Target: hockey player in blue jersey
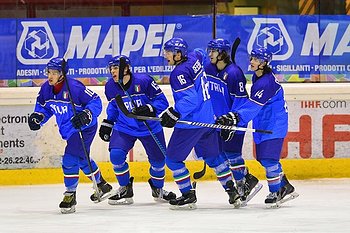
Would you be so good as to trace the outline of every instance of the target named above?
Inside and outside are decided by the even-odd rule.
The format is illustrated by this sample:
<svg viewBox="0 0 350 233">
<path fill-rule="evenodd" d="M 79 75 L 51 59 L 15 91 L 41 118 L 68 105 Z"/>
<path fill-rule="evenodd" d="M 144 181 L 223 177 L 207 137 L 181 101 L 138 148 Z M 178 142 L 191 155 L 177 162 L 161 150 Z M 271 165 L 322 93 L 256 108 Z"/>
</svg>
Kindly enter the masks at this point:
<svg viewBox="0 0 350 233">
<path fill-rule="evenodd" d="M 42 85 L 37 98 L 34 113 L 31 114 L 28 123 L 31 130 L 38 130 L 54 115 L 62 137 L 67 143 L 64 154 L 62 158 L 62 167 L 64 175 L 64 182 L 66 189 L 63 200 L 59 205 L 62 213 L 70 213 L 75 212 L 76 198 L 76 191 L 79 179 L 79 168 L 91 179 L 91 173 L 86 156 L 84 153 L 78 129 L 81 129 L 86 149 L 88 154 L 90 153 L 90 147 L 97 130 L 97 118 L 100 114 L 102 110 L 102 103 L 100 97 L 95 93 L 87 88 L 79 81 L 65 77 L 69 67 L 64 62 L 63 58 L 52 58 L 47 65 L 47 70 L 48 80 Z M 101 200 L 108 198 L 111 193 L 112 187 L 104 180 L 98 167 L 94 160 L 90 159 L 90 161 L 100 194 Z M 76 109 L 77 115 L 74 114 L 65 82 L 68 82 L 71 92 L 71 96 Z M 96 193 L 90 196 L 92 201 L 98 202 Z"/>
<path fill-rule="evenodd" d="M 162 126 L 171 128 L 175 127 L 168 144 L 167 151 L 166 164 L 172 172 L 174 179 L 183 195 L 179 198 L 170 200 L 171 209 L 184 208 L 196 208 L 195 204 L 197 200 L 194 188 L 192 187 L 190 179 L 190 174 L 184 162 L 193 147 L 197 155 L 201 155 L 209 167 L 213 168 L 219 180 L 223 187 L 229 195 L 229 202 L 237 207 L 240 207 L 240 199 L 237 191 L 234 185 L 232 175 L 229 168 L 219 154 L 219 147 L 217 137 L 217 131 L 212 129 L 189 126 L 190 125 L 175 125 L 179 119 L 188 121 L 192 121 L 208 123 L 213 123 L 215 120 L 208 90 L 208 85 L 201 62 L 203 58 L 199 53 L 192 52 L 188 53 L 188 47 L 186 42 L 181 38 L 172 38 L 164 44 L 164 55 L 167 60 L 169 65 L 176 65 L 170 76 L 170 83 L 172 90 L 174 101 L 174 106 L 167 109 L 162 115 Z"/>
<path fill-rule="evenodd" d="M 116 194 L 109 198 L 109 204 L 113 205 L 133 203 L 133 177 L 130 177 L 129 166 L 126 161 L 128 151 L 133 147 L 136 140 L 140 140 L 145 149 L 151 166 L 149 171 L 151 177 L 148 181 L 152 190 L 152 195 L 156 201 L 168 201 L 171 199 L 176 198 L 176 194 L 163 189 L 165 177 L 165 157 L 160 148 L 165 148 L 165 140 L 163 130 L 159 122 L 151 121 L 147 122 L 152 132 L 158 141 L 157 143 L 150 133 L 144 122 L 126 117 L 119 109 L 114 98 L 118 95 L 121 96 L 127 109 L 138 115 L 149 116 L 155 117 L 167 108 L 169 104 L 164 94 L 152 77 L 146 74 L 135 74 L 131 72 L 131 64 L 128 57 L 121 55 L 111 59 L 108 64 L 112 77 L 105 85 L 105 94 L 109 103 L 106 110 L 107 118 L 103 120 L 99 133 L 102 140 L 109 142 L 110 159 L 117 179 L 120 186 Z M 126 65 L 123 77 L 119 77 L 120 58 L 125 59 Z"/>
<path fill-rule="evenodd" d="M 209 86 L 209 91 L 215 115 L 219 117 L 230 112 L 235 112 L 243 104 L 248 100 L 248 94 L 246 88 L 246 79 L 240 67 L 239 67 L 230 60 L 231 45 L 226 39 L 218 38 L 210 41 L 207 46 L 207 51 L 210 62 L 204 64 Z M 242 155 L 242 150 L 245 132 L 241 131 L 237 131 L 235 134 L 228 130 L 222 130 L 220 134 L 224 134 L 225 140 L 219 138 L 221 145 L 222 155 L 229 165 L 237 184 L 237 189 L 241 197 L 242 203 L 244 206 L 262 187 L 262 185 L 258 183 L 258 179 L 256 177 L 249 173 Z"/>
<path fill-rule="evenodd" d="M 259 48 L 251 52 L 250 57 L 250 67 L 253 72 L 252 83 L 250 99 L 234 111 L 220 117 L 216 122 L 223 125 L 228 125 L 245 126 L 249 121 L 253 120 L 253 127 L 264 130 L 271 130 L 274 134 L 264 134 L 254 133 L 253 137 L 256 144 L 256 160 L 265 168 L 267 180 L 270 192 L 265 201 L 268 207 L 277 207 L 282 203 L 288 200 L 293 199 L 299 195 L 294 192 L 294 187 L 290 184 L 283 172 L 280 162 L 280 155 L 284 139 L 286 137 L 288 128 L 288 115 L 287 106 L 284 97 L 284 93 L 283 89 L 270 68 L 269 64 L 272 59 L 272 53 L 264 48 Z M 225 141 L 230 135 L 222 135 Z"/>
</svg>

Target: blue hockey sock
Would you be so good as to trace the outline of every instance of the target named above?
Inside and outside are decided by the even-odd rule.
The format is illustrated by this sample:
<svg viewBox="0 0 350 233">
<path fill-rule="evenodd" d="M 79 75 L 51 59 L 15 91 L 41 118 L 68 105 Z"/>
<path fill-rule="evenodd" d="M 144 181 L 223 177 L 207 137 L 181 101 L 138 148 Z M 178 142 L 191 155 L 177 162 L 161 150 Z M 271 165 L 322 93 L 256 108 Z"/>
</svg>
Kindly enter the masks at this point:
<svg viewBox="0 0 350 233">
<path fill-rule="evenodd" d="M 206 158 L 205 161 L 209 167 L 211 167 L 215 172 L 219 181 L 225 190 L 227 181 L 232 180 L 233 178 L 231 172 L 229 168 L 221 156 L 219 156 L 217 157 Z"/>
</svg>

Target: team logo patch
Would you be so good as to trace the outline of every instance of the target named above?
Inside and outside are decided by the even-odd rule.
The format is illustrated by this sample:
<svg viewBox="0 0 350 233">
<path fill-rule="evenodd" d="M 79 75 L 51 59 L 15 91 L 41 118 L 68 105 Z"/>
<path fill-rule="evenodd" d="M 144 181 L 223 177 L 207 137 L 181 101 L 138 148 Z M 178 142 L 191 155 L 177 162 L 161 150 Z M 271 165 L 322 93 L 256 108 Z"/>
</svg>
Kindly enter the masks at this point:
<svg viewBox="0 0 350 233">
<path fill-rule="evenodd" d="M 140 85 L 135 85 L 135 92 L 140 92 L 141 90 L 141 89 Z"/>
<path fill-rule="evenodd" d="M 68 93 L 69 92 L 65 91 L 63 93 L 63 99 L 68 99 Z"/>
<path fill-rule="evenodd" d="M 223 78 L 224 81 L 228 80 L 227 79 L 228 73 L 225 72 Z"/>
</svg>

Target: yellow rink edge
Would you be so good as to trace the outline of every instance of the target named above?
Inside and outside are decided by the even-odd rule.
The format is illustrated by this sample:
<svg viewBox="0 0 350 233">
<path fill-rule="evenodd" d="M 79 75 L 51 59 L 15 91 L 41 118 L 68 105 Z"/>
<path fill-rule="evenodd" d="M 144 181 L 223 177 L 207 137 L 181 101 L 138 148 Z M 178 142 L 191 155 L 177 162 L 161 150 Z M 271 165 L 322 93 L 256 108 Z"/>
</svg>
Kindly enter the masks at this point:
<svg viewBox="0 0 350 233">
<path fill-rule="evenodd" d="M 282 165 L 285 173 L 289 179 L 331 178 L 339 178 L 350 177 L 350 158 L 341 158 L 337 159 L 285 159 L 281 160 Z M 63 174 L 61 168 L 39 168 L 35 169 L 0 170 L 0 185 L 25 185 L 48 184 L 63 183 Z M 129 163 L 131 175 L 135 177 L 135 182 L 146 182 L 149 178 L 149 162 L 131 162 Z M 108 182 L 116 183 L 116 179 L 110 162 L 97 162 L 104 177 Z M 246 163 L 250 172 L 262 180 L 265 180 L 265 171 L 256 160 L 247 160 Z M 201 170 L 203 167 L 203 161 L 186 161 L 186 164 L 192 176 L 194 172 Z M 199 180 L 215 180 L 216 176 L 211 168 L 207 167 L 205 176 Z M 166 168 L 166 181 L 173 181 L 172 175 L 169 169 Z M 80 172 L 80 182 L 89 182 L 89 180 Z"/>
</svg>

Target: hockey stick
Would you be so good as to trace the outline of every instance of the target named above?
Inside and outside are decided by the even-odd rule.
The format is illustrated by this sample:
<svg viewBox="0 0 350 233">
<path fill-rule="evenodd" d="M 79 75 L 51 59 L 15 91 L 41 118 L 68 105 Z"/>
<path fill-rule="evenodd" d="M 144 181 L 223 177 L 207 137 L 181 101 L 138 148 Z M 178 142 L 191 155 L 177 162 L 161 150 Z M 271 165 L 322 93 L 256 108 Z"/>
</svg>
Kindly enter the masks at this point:
<svg viewBox="0 0 350 233">
<path fill-rule="evenodd" d="M 206 162 L 204 161 L 203 165 L 204 165 L 202 170 L 199 171 L 194 173 L 193 176 L 194 179 L 199 179 L 203 177 L 205 175 L 206 171 Z"/>
<path fill-rule="evenodd" d="M 133 107 L 134 108 L 138 107 L 130 95 L 124 87 L 123 84 L 124 70 L 126 66 L 126 62 L 124 57 L 120 57 L 119 64 L 119 78 L 118 83 L 121 88 L 130 100 Z M 161 144 L 159 140 L 152 130 L 148 123 L 145 121 L 143 121 L 144 124 L 147 128 L 154 141 L 155 141 L 158 147 L 164 156 L 165 158 L 166 156 L 166 151 Z M 125 107 L 124 102 L 122 105 Z M 122 102 L 122 99 L 121 100 Z"/>
<path fill-rule="evenodd" d="M 176 123 L 202 127 L 220 129 L 244 131 L 248 132 L 252 132 L 268 134 L 272 134 L 273 132 L 269 130 L 263 130 L 248 128 L 238 127 L 234 126 L 230 126 L 214 124 L 198 122 L 193 122 L 180 120 Z M 124 104 L 124 103 L 121 96 L 119 95 L 115 97 L 116 102 L 119 108 L 123 113 L 125 115 L 128 117 L 133 118 L 139 120 L 147 120 L 160 121 L 163 119 L 156 117 L 140 116 L 128 111 Z"/>
<path fill-rule="evenodd" d="M 231 59 L 234 64 L 236 64 L 235 59 L 235 55 L 239 45 L 241 41 L 241 40 L 238 36 L 233 43 L 232 45 L 231 52 Z"/>
<path fill-rule="evenodd" d="M 91 164 L 90 157 L 88 153 L 85 145 L 83 136 L 81 128 L 79 127 L 78 131 L 82 146 L 85 157 L 87 160 L 89 169 L 91 174 L 91 178 L 93 183 L 93 187 L 96 193 L 97 199 L 99 203 L 101 200 L 100 194 L 98 188 L 96 179 L 94 174 L 93 173 L 92 165 Z M 77 114 L 76 109 L 74 104 L 67 78 L 65 70 L 66 66 L 66 59 L 70 50 L 69 48 L 68 48 L 63 58 L 62 67 L 62 74 L 65 80 L 67 90 L 70 103 L 72 107 L 74 118 Z"/>
</svg>

